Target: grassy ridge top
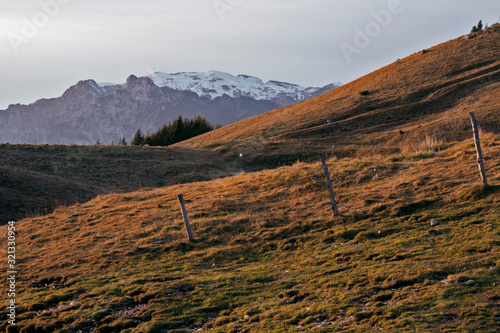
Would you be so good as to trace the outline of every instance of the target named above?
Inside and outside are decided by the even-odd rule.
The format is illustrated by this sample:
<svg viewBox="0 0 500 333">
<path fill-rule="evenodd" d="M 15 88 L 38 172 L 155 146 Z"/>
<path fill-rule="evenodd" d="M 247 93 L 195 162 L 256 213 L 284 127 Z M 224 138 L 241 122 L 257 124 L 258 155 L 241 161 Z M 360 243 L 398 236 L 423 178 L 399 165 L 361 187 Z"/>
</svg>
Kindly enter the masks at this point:
<svg viewBox="0 0 500 333">
<path fill-rule="evenodd" d="M 461 37 L 409 56 L 312 100 L 275 110 L 260 116 L 245 120 L 179 144 L 179 146 L 191 148 L 237 149 L 255 159 L 257 164 L 270 154 L 285 156 L 291 154 L 314 154 L 335 144 L 337 152 L 345 149 L 348 156 L 353 150 L 367 145 L 380 149 L 385 146 L 391 149 L 405 149 L 427 136 L 442 141 L 456 141 L 469 137 L 470 129 L 467 119 L 467 112 L 474 111 L 479 118 L 485 119 L 483 126 L 486 131 L 498 133 L 500 126 L 500 116 L 498 112 L 500 97 L 500 24 L 487 30 L 473 35 L 468 39 Z"/>
<path fill-rule="evenodd" d="M 321 165 L 300 163 L 291 166 L 206 182 L 143 190 L 126 194 L 101 196 L 87 203 L 58 209 L 51 215 L 18 222 L 18 270 L 22 276 L 18 286 L 18 321 L 25 332 L 188 332 L 197 329 L 218 332 L 293 332 L 370 331 L 412 332 L 416 331 L 497 332 L 500 327 L 500 305 L 497 291 L 500 280 L 500 217 L 500 137 L 489 134 L 483 136 L 485 159 L 491 187 L 480 187 L 472 140 L 451 144 L 445 149 L 436 146 L 414 154 L 375 155 L 358 158 L 332 159 L 328 161 L 343 217 L 332 218 Z M 196 242 L 187 243 L 176 195 L 182 192 L 185 196 Z M 436 219 L 439 225 L 431 227 L 431 219 Z M 0 247 L 5 250 L 5 239 L 1 239 Z M 5 309 L 7 303 L 2 299 L 0 308 Z"/>
</svg>

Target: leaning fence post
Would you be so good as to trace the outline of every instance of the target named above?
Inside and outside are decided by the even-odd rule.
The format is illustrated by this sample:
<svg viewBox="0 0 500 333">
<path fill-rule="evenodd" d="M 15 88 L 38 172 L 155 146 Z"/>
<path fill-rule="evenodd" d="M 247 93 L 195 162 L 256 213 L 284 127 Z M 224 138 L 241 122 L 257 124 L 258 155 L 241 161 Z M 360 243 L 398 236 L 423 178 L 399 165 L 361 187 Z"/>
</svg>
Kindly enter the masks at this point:
<svg viewBox="0 0 500 333">
<path fill-rule="evenodd" d="M 488 186 L 485 169 L 483 159 L 482 152 L 479 135 L 477 122 L 474 113 L 470 112 L 472 113 L 469 113 L 472 124 L 474 136 L 474 138 L 477 154 L 477 161 L 482 181 L 485 186 Z"/>
<path fill-rule="evenodd" d="M 326 163 L 325 157 L 323 153 L 320 154 L 320 155 L 323 166 L 326 179 L 327 186 L 329 191 L 331 202 L 334 213 L 334 215 L 338 216 L 339 214 L 338 208 L 337 205 L 334 194 L 329 171 L 328 172 L 328 167 Z"/>
<path fill-rule="evenodd" d="M 182 194 L 181 194 L 179 195 L 178 196 L 178 200 L 180 204 L 183 217 L 187 233 L 190 241 L 192 241 L 194 240 L 192 234 L 189 222 L 189 220 L 185 204 L 184 198 Z"/>
</svg>

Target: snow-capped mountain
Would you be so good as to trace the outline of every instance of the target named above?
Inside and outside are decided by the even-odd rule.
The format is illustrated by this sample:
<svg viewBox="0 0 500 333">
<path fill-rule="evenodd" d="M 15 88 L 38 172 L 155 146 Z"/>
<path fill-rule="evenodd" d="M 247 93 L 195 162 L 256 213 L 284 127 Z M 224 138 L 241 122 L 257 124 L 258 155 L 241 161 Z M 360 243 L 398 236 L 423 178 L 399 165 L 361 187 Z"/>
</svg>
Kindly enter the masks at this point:
<svg viewBox="0 0 500 333">
<path fill-rule="evenodd" d="M 252 98 L 256 100 L 269 100 L 274 101 L 287 100 L 292 102 L 297 102 L 309 99 L 319 91 L 326 89 L 330 90 L 341 85 L 341 83 L 332 84 L 321 88 L 315 87 L 304 88 L 299 85 L 276 81 L 269 81 L 265 83 L 260 79 L 256 77 L 245 75 L 234 76 L 227 73 L 216 71 L 211 71 L 202 73 L 196 72 L 167 73 L 157 72 L 149 76 L 158 87 L 167 87 L 178 90 L 188 90 L 197 94 L 201 97 L 207 97 L 211 99 L 225 95 L 235 98 L 244 96 Z"/>
<path fill-rule="evenodd" d="M 213 124 L 226 125 L 267 112 L 273 109 L 315 97 L 334 89 L 337 85 L 331 84 L 321 88 L 305 88 L 292 84 L 274 81 L 263 83 L 259 78 L 241 75 L 235 77 L 226 73 L 213 71 L 205 73 L 179 73 L 175 74 L 157 73 L 142 77 L 130 76 L 124 84 L 98 83 L 93 80 L 84 80 L 71 87 L 59 98 L 43 99 L 29 105 L 10 105 L 7 110 L 0 110 L 0 142 L 20 143 L 92 144 L 99 140 L 106 144 L 113 142 L 118 143 L 122 137 L 129 141 L 139 128 L 145 133 L 155 131 L 163 125 L 176 119 L 179 115 L 190 118 L 200 115 Z"/>
</svg>

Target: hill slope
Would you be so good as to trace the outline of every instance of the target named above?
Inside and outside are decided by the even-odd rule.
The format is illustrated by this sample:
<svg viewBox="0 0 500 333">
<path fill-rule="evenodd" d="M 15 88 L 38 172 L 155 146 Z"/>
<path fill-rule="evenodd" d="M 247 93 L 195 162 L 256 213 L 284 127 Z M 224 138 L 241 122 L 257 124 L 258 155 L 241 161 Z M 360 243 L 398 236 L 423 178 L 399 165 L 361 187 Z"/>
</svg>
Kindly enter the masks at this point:
<svg viewBox="0 0 500 333">
<path fill-rule="evenodd" d="M 329 163 L 343 218 L 332 218 L 321 165 L 298 163 L 292 166 L 212 181 L 155 189 L 147 189 L 128 194 L 101 196 L 87 203 L 59 209 L 49 216 L 17 222 L 16 268 L 19 273 L 16 298 L 18 327 L 24 332 L 188 332 L 196 330 L 219 332 L 299 332 L 364 331 L 413 332 L 417 331 L 496 332 L 500 329 L 500 305 L 497 291 L 500 280 L 500 217 L 500 138 L 488 134 L 482 139 L 492 187 L 484 188 L 479 185 L 472 139 L 437 153 L 428 151 L 415 155 L 374 156 L 362 158 L 330 159 Z M 196 242 L 187 243 L 176 195 L 185 195 Z M 5 319 L 8 299 L 1 299 L 1 316 Z M 0 247 L 6 249 L 6 239 L 0 239 Z M 438 225 L 431 228 L 431 219 L 437 220 Z"/>
<path fill-rule="evenodd" d="M 227 163 L 213 154 L 179 148 L 161 147 L 111 146 L 65 146 L 43 145 L 16 145 L 0 144 L 0 224 L 4 224 L 8 221 L 52 212 L 54 208 L 73 203 L 73 199 L 77 202 L 83 203 L 99 195 L 114 193 L 124 193 L 147 187 L 159 187 L 176 184 L 225 177 L 239 171 L 237 163 Z"/>
<path fill-rule="evenodd" d="M 257 165 L 268 162 L 271 166 L 277 161 L 287 162 L 296 161 L 297 157 L 316 156 L 317 152 L 330 148 L 334 145 L 339 157 L 357 151 L 363 152 L 363 148 L 391 151 L 405 149 L 413 149 L 426 140 L 445 142 L 461 140 L 470 135 L 468 112 L 474 111 L 485 131 L 498 133 L 500 128 L 500 37 L 500 25 L 496 25 L 475 35 L 461 37 L 415 54 L 403 59 L 314 99 L 272 111 L 179 144 L 183 147 L 192 148 L 230 149 L 246 153 L 248 162 Z M 274 155 L 274 162 L 269 155 Z"/>
</svg>

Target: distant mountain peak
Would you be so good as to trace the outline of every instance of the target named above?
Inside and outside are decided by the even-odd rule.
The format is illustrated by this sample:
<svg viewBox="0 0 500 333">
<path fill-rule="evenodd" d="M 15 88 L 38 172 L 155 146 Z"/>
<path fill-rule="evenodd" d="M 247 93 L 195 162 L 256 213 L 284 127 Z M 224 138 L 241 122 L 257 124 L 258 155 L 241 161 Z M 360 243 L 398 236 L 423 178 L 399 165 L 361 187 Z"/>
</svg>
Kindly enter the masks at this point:
<svg viewBox="0 0 500 333">
<path fill-rule="evenodd" d="M 152 87 L 153 86 L 157 88 L 153 81 L 148 77 L 141 77 L 139 78 L 134 75 L 130 75 L 127 80 L 124 86 L 124 89 L 129 90 L 137 91 L 143 89 L 148 86 Z"/>
<path fill-rule="evenodd" d="M 226 95 L 234 98 L 243 97 L 250 97 L 256 100 L 272 100 L 284 105 L 292 104 L 313 97 L 314 93 L 318 91 L 324 91 L 324 87 L 311 87 L 305 88 L 295 84 L 271 80 L 266 83 L 257 77 L 241 74 L 234 76 L 228 73 L 217 71 L 209 71 L 207 72 L 188 72 L 170 73 L 156 72 L 148 76 L 158 87 L 167 87 L 177 90 L 188 90 L 197 94 L 201 97 L 206 97 L 212 99 Z M 332 89 L 341 85 L 337 83 L 328 85 Z M 277 97 L 282 101 L 276 101 Z"/>
<path fill-rule="evenodd" d="M 87 94 L 91 94 L 94 96 L 102 95 L 104 92 L 102 88 L 96 81 L 92 79 L 87 79 L 89 80 L 82 80 L 77 83 L 77 84 L 72 86 L 66 90 L 62 97 L 65 97 L 72 96 L 75 94 L 79 94 L 83 95 Z"/>
<path fill-rule="evenodd" d="M 117 142 L 124 137 L 130 139 L 139 128 L 146 132 L 155 130 L 164 124 L 174 120 L 180 115 L 187 117 L 202 116 L 212 123 L 226 125 L 284 106 L 304 101 L 334 89 L 334 85 L 318 88 L 314 87 L 304 88 L 299 85 L 276 81 L 264 82 L 257 77 L 241 74 L 237 76 L 218 71 L 203 72 L 184 72 L 171 74 L 158 72 L 147 76 L 130 75 L 123 84 L 99 83 L 92 79 L 80 81 L 66 90 L 61 98 L 43 99 L 27 106 L 15 105 L 4 111 L 0 110 L 0 141 L 21 142 L 75 143 L 80 144 L 94 143 L 98 139 L 103 143 Z"/>
</svg>

